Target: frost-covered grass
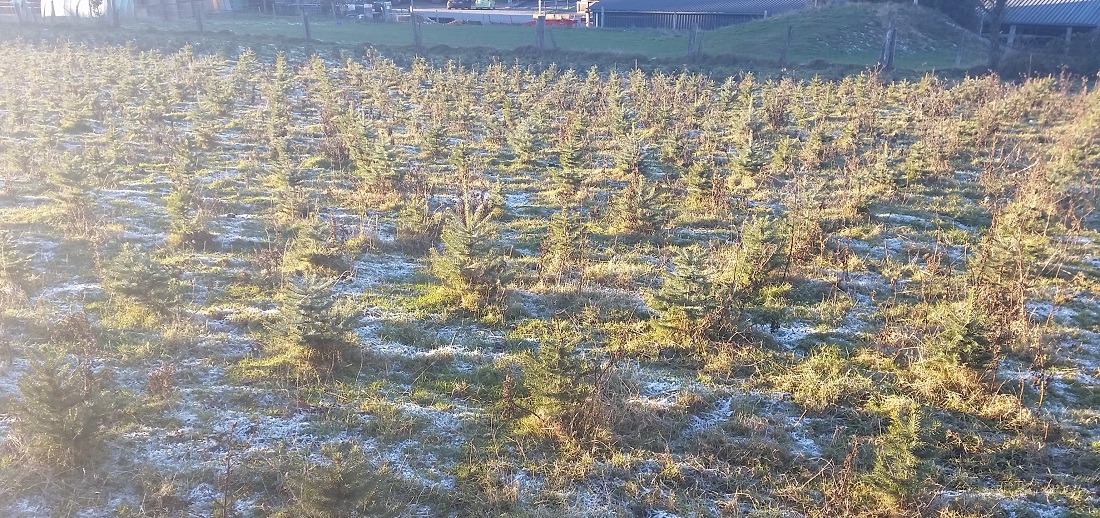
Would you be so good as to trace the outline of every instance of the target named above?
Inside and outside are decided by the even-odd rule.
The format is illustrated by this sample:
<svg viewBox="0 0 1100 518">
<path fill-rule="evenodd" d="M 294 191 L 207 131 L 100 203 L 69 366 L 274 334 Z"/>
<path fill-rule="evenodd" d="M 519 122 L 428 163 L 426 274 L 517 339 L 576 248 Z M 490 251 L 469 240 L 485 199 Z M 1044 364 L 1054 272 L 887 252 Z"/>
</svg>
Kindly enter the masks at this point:
<svg viewBox="0 0 1100 518">
<path fill-rule="evenodd" d="M 1051 79 L 1006 85 L 993 78 L 891 84 L 869 72 L 839 82 L 762 81 L 748 75 L 718 85 L 703 76 L 394 61 L 372 52 L 362 56 L 309 57 L 289 47 L 288 60 L 260 46 L 259 53 L 0 43 L 0 73 L 13 86 L 0 92 L 0 228 L 13 236 L 0 262 L 0 516 L 384 514 L 367 504 L 418 517 L 552 513 L 572 515 L 713 516 L 776 512 L 785 516 L 1095 514 L 1100 467 L 1100 222 L 1092 214 L 1100 99 L 1079 85 Z M 65 462 L 38 440 L 32 419 L 41 409 L 23 407 L 31 382 L 44 374 L 40 357 L 58 349 L 114 406 L 77 462 Z M 462 202 L 484 203 L 489 229 L 466 228 L 479 248 L 457 283 L 447 268 Z M 326 503 L 310 499 L 308 489 L 368 479 L 372 485 Z M 339 452 L 354 444 L 364 455 L 359 470 L 342 480 Z M 483 258 L 505 265 L 500 287 L 471 273 Z M 563 177 L 562 148 L 578 145 L 578 179 Z M 698 272 L 684 272 L 684 250 L 701 250 Z M 301 297 L 294 289 L 315 278 L 319 300 Z M 576 217 L 575 229 L 561 230 L 562 214 Z"/>
</svg>

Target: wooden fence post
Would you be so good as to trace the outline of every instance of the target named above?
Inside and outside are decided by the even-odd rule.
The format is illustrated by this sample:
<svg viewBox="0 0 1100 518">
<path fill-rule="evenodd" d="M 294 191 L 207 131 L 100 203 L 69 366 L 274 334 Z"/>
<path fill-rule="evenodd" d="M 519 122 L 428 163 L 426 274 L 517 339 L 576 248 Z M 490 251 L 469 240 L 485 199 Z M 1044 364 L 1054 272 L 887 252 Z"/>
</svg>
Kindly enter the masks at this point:
<svg viewBox="0 0 1100 518">
<path fill-rule="evenodd" d="M 888 70 L 893 68 L 894 56 L 896 45 L 896 29 L 895 24 L 891 21 L 884 41 L 882 51 L 880 57 L 879 63 L 883 68 Z"/>
<path fill-rule="evenodd" d="M 793 32 L 793 26 L 789 26 L 788 29 L 784 44 L 781 50 L 779 61 L 779 67 L 784 68 L 787 64 L 788 56 L 790 48 L 792 42 Z"/>
<path fill-rule="evenodd" d="M 194 5 L 198 30 L 200 34 L 204 33 L 204 26 L 205 0 L 198 0 Z"/>
<path fill-rule="evenodd" d="M 690 58 L 694 59 L 696 55 L 697 50 L 696 46 L 699 32 L 699 28 L 698 24 L 692 24 L 690 28 L 689 35 L 687 55 Z"/>
<path fill-rule="evenodd" d="M 545 15 L 540 13 L 541 14 L 536 15 L 536 21 L 535 25 L 536 31 L 536 47 L 540 52 L 544 51 L 545 45 L 544 39 L 545 35 Z"/>
</svg>

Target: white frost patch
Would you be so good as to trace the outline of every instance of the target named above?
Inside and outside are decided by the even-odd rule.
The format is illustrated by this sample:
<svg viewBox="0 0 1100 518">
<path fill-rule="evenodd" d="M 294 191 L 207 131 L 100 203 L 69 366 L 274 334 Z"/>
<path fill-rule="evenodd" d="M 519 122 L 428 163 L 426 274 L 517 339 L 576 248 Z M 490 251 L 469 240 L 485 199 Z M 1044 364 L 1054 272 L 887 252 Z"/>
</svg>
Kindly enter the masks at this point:
<svg viewBox="0 0 1100 518">
<path fill-rule="evenodd" d="M 658 378 L 641 383 L 638 396 L 628 398 L 627 402 L 638 404 L 644 407 L 665 410 L 670 408 L 675 405 L 678 396 L 683 387 L 683 381 L 672 378 Z"/>
<path fill-rule="evenodd" d="M 529 206 L 530 204 L 530 194 L 525 192 L 517 192 L 513 193 L 509 193 L 505 194 L 505 205 L 510 209 L 514 209 Z"/>
<path fill-rule="evenodd" d="M 196 179 L 203 184 L 209 184 L 216 181 L 234 179 L 241 175 L 237 168 L 225 168 L 227 169 L 209 172 L 206 174 L 196 176 Z"/>
<path fill-rule="evenodd" d="M 796 343 L 810 335 L 817 332 L 813 324 L 805 322 L 795 322 L 782 327 L 773 333 L 773 338 L 787 349 L 793 349 Z"/>
<path fill-rule="evenodd" d="M 732 417 L 733 413 L 731 409 L 733 398 L 730 398 L 720 401 L 712 411 L 697 416 L 693 416 L 686 430 L 687 433 L 697 433 L 722 424 Z"/>
<path fill-rule="evenodd" d="M 889 223 L 901 225 L 909 225 L 918 226 L 925 228 L 930 226 L 926 219 L 909 215 L 889 213 L 883 213 L 879 214 L 874 214 L 875 218 Z"/>
<path fill-rule="evenodd" d="M 6 442 L 11 433 L 11 424 L 12 418 L 9 416 L 0 413 L 0 447 L 3 447 L 4 442 Z"/>
<path fill-rule="evenodd" d="M 48 505 L 39 498 L 22 498 L 12 503 L 8 510 L 12 514 L 6 514 L 12 518 L 21 517 L 35 518 L 43 516 L 49 516 L 52 514 Z"/>
<path fill-rule="evenodd" d="M 646 382 L 642 386 L 642 395 L 649 397 L 660 397 L 674 395 L 680 391 L 683 386 L 682 380 L 670 378 L 660 378 Z"/>
<path fill-rule="evenodd" d="M 21 358 L 17 358 L 12 360 L 9 366 L 1 371 L 0 376 L 0 397 L 5 396 L 18 396 L 20 392 L 17 385 L 19 377 L 29 368 L 29 363 L 27 359 Z"/>
<path fill-rule="evenodd" d="M 682 516 L 677 514 L 669 512 L 664 510 L 651 509 L 647 510 L 645 516 L 648 518 L 679 518 Z"/>
<path fill-rule="evenodd" d="M 101 293 L 101 287 L 100 283 L 94 282 L 81 282 L 76 281 L 44 290 L 40 295 L 38 299 L 53 299 L 61 297 L 70 298 L 82 298 L 87 296 Z"/>
<path fill-rule="evenodd" d="M 334 294 L 357 295 L 376 285 L 392 280 L 404 279 L 412 276 L 420 266 L 419 262 L 401 256 L 387 255 L 368 255 L 358 259 L 352 264 L 351 280 L 334 285 Z"/>
<path fill-rule="evenodd" d="M 267 237 L 264 233 L 264 223 L 261 217 L 249 214 L 235 214 L 231 217 L 227 215 L 213 219 L 208 223 L 210 231 L 218 236 L 214 239 L 219 243 L 227 248 L 242 244 L 264 243 L 268 241 Z"/>
<path fill-rule="evenodd" d="M 1071 321 L 1077 314 L 1076 310 L 1062 306 L 1056 306 L 1048 302 L 1042 301 L 1029 301 L 1025 303 L 1025 310 L 1032 321 L 1037 322 L 1044 322 L 1050 320 L 1063 324 Z"/>
<path fill-rule="evenodd" d="M 889 284 L 885 278 L 881 275 L 873 273 L 846 273 L 841 277 L 843 286 L 858 288 L 862 291 L 869 292 L 888 288 Z"/>
<path fill-rule="evenodd" d="M 1084 236 L 1062 236 L 1057 238 L 1057 242 L 1058 241 L 1074 245 L 1083 246 L 1093 245 L 1093 241 L 1091 238 Z"/>
<path fill-rule="evenodd" d="M 385 357 L 415 360 L 449 360 L 454 361 L 454 369 L 462 371 L 471 371 L 476 366 L 492 362 L 503 353 L 497 353 L 479 348 L 468 349 L 454 344 L 443 345 L 427 350 L 390 340 L 381 339 L 378 325 L 372 324 L 354 329 L 365 349 Z"/>
<path fill-rule="evenodd" d="M 1002 502 L 999 507 L 1005 511 L 1008 518 L 1021 518 L 1025 517 L 1034 518 L 1062 518 L 1068 515 L 1069 509 L 1056 505 L 1012 499 L 1008 500 Z"/>
<path fill-rule="evenodd" d="M 881 258 L 884 249 L 888 250 L 891 254 L 895 254 L 906 251 L 910 245 L 910 241 L 903 238 L 895 237 L 891 237 L 883 240 L 883 247 L 879 247 L 875 250 L 879 253 L 878 257 Z"/>
<path fill-rule="evenodd" d="M 391 449 L 380 452 L 386 461 L 403 479 L 416 482 L 424 487 L 449 491 L 454 490 L 455 484 L 454 478 L 440 470 L 440 462 L 432 453 L 424 453 L 421 445 L 416 440 L 410 439 L 399 443 Z M 413 460 L 424 466 L 419 469 L 413 466 Z M 410 455 L 406 450 L 417 452 L 416 456 Z"/>
<path fill-rule="evenodd" d="M 1092 376 L 1100 376 L 1100 334 L 1095 333 L 1088 331 L 1081 330 L 1081 339 L 1074 342 L 1078 352 L 1074 357 L 1077 366 L 1085 372 Z"/>
<path fill-rule="evenodd" d="M 435 428 L 441 431 L 454 432 L 458 430 L 460 423 L 457 417 L 452 414 L 433 407 L 425 407 L 409 402 L 401 402 L 396 405 L 400 410 L 409 415 L 415 416 L 428 422 Z"/>
<path fill-rule="evenodd" d="M 35 207 L 39 205 L 51 202 L 51 198 L 44 196 L 35 196 L 27 195 L 25 196 L 19 196 L 14 199 L 14 203 L 4 203 L 4 207 L 18 207 L 22 208 L 31 207 Z"/>
<path fill-rule="evenodd" d="M 818 458 L 822 456 L 823 452 L 821 448 L 813 438 L 806 434 L 803 418 L 792 416 L 787 416 L 787 423 L 790 429 L 790 436 L 795 446 L 794 453 L 813 458 Z"/>
<path fill-rule="evenodd" d="M 283 444 L 306 444 L 311 446 L 316 439 L 304 431 L 309 425 L 307 415 L 298 413 L 285 418 L 234 411 L 215 412 L 203 418 L 188 409 L 180 409 L 172 416 L 183 425 L 171 430 L 159 430 L 143 427 L 124 435 L 124 439 L 133 440 L 133 446 L 124 448 L 124 454 L 159 468 L 181 473 L 192 471 L 218 472 L 224 465 L 226 452 L 231 450 L 234 457 L 263 454 Z"/>
<path fill-rule="evenodd" d="M 96 192 L 98 196 L 110 201 L 120 201 L 137 206 L 142 209 L 159 212 L 163 210 L 161 205 L 149 199 L 151 196 L 161 200 L 168 193 L 153 193 L 145 191 L 130 189 L 102 189 Z"/>
<path fill-rule="evenodd" d="M 512 476 L 512 483 L 521 490 L 520 494 L 534 494 L 545 485 L 542 479 L 532 476 L 524 470 L 520 469 Z"/>
<path fill-rule="evenodd" d="M 372 326 L 357 328 L 355 331 L 360 340 L 368 350 L 383 356 L 396 357 L 412 357 L 423 351 L 417 348 L 396 342 L 390 341 L 383 341 L 378 338 L 378 331 L 376 327 Z"/>
<path fill-rule="evenodd" d="M 208 483 L 202 483 L 191 489 L 187 496 L 187 500 L 192 508 L 197 508 L 201 510 L 211 510 L 217 500 L 221 498 L 221 493 L 212 485 Z"/>
<path fill-rule="evenodd" d="M 229 411 L 217 416 L 211 428 L 213 432 L 220 435 L 226 439 L 231 439 L 240 444 L 247 444 L 249 449 L 265 449 L 277 444 L 289 441 L 294 442 L 301 440 L 312 443 L 313 436 L 303 432 L 310 425 L 306 414 L 298 413 L 285 418 L 234 411 Z"/>
</svg>

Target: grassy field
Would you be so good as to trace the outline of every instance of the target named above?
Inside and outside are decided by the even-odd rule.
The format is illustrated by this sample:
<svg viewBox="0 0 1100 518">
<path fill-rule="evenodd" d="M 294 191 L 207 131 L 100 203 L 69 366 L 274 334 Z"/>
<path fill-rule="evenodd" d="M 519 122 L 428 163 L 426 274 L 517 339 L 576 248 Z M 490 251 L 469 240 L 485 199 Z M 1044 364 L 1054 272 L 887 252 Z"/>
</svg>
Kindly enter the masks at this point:
<svg viewBox="0 0 1100 518">
<path fill-rule="evenodd" d="M 737 56 L 766 61 L 777 61 L 789 26 L 794 29 L 789 61 L 803 64 L 817 60 L 844 65 L 874 65 L 887 27 L 892 20 L 899 28 L 896 62 L 898 67 L 916 70 L 967 68 L 981 64 L 986 57 L 986 43 L 933 10 L 908 6 L 849 5 L 794 13 L 707 32 L 703 37 L 702 52 L 709 56 Z M 689 35 L 683 30 L 552 28 L 546 44 L 564 51 L 604 53 L 645 59 L 674 60 L 686 56 Z M 535 45 L 534 28 L 526 26 L 486 26 L 425 24 L 423 28 L 423 42 L 426 47 L 484 48 L 506 51 Z M 406 24 L 361 23 L 321 16 L 311 20 L 312 37 L 318 41 L 354 45 L 408 46 L 412 44 L 412 28 Z M 238 34 L 303 38 L 304 31 L 298 18 L 249 15 L 209 16 L 206 22 L 207 31 L 224 31 Z M 188 32 L 195 30 L 196 22 L 188 20 L 168 23 L 141 22 L 127 30 L 163 30 Z"/>
<path fill-rule="evenodd" d="M 898 28 L 898 36 L 895 62 L 897 67 L 920 70 L 968 67 L 979 65 L 989 58 L 986 41 L 959 26 L 945 16 L 933 10 L 906 5 L 851 4 L 843 6 L 794 13 L 712 31 L 705 36 L 704 52 L 716 54 L 734 53 L 763 58 L 776 58 L 785 40 L 788 27 L 793 29 L 790 59 L 795 62 L 823 61 L 841 64 L 869 65 L 877 62 L 884 37 L 891 22 Z"/>
<path fill-rule="evenodd" d="M 727 80 L 681 70 L 582 69 L 492 60 L 462 66 L 395 49 L 350 51 L 284 39 L 204 36 L 130 28 L 124 38 L 51 26 L 0 40 L 0 425 L 0 516 L 159 517 L 720 517 L 879 518 L 1094 517 L 1100 514 L 1100 178 L 1100 90 L 1067 75 L 1006 82 L 992 76 L 894 81 L 867 69 L 834 81 L 740 74 Z M 397 30 L 403 27 L 364 25 L 333 30 Z"/>
</svg>

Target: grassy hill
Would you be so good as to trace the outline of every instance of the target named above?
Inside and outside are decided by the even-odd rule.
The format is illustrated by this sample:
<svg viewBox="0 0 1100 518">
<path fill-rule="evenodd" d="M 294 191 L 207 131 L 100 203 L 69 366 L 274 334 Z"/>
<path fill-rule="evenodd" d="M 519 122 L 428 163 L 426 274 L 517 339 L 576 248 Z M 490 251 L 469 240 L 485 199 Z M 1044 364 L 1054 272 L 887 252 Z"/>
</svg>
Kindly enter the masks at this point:
<svg viewBox="0 0 1100 518">
<path fill-rule="evenodd" d="M 884 37 L 891 22 L 898 28 L 896 63 L 899 68 L 923 69 L 956 67 L 957 57 L 961 67 L 980 65 L 988 57 L 987 42 L 936 10 L 908 5 L 888 4 L 852 4 L 796 12 L 713 31 L 705 35 L 704 52 L 708 54 L 733 53 L 768 59 L 778 58 L 789 27 L 794 29 L 789 59 L 797 63 L 819 60 L 840 64 L 869 64 L 877 61 Z"/>
<path fill-rule="evenodd" d="M 766 63 L 777 60 L 789 27 L 794 28 L 789 62 L 807 63 L 819 60 L 840 65 L 871 65 L 877 62 L 883 38 L 891 21 L 899 28 L 896 62 L 898 68 L 914 70 L 968 68 L 983 63 L 987 57 L 986 42 L 935 10 L 915 6 L 857 4 L 807 10 L 707 32 L 703 37 L 703 53 L 710 58 L 734 57 L 760 60 Z M 688 45 L 687 31 L 643 29 L 613 29 L 549 28 L 548 45 L 561 51 L 593 53 L 591 58 L 601 62 L 621 58 L 675 61 L 685 56 Z M 456 49 L 480 49 L 498 53 L 530 48 L 535 40 L 533 27 L 424 24 L 422 33 L 424 45 L 436 53 L 444 46 Z M 362 23 L 319 17 L 311 20 L 312 36 L 317 41 L 339 44 L 406 47 L 412 44 L 412 32 L 408 24 Z M 301 38 L 304 31 L 298 18 L 251 15 L 209 16 L 205 23 L 207 32 L 238 35 Z M 167 30 L 191 38 L 197 26 L 192 19 L 172 22 L 146 21 L 127 24 L 122 30 L 129 33 Z M 99 30 L 111 30 L 98 23 Z M 82 19 L 81 24 L 95 23 Z"/>
</svg>

